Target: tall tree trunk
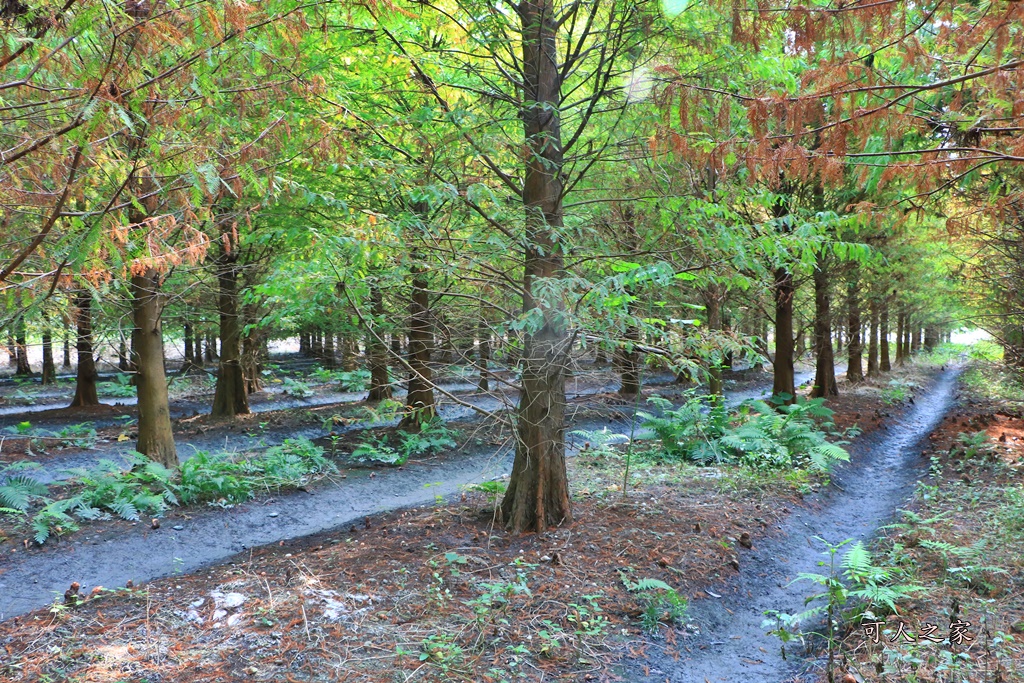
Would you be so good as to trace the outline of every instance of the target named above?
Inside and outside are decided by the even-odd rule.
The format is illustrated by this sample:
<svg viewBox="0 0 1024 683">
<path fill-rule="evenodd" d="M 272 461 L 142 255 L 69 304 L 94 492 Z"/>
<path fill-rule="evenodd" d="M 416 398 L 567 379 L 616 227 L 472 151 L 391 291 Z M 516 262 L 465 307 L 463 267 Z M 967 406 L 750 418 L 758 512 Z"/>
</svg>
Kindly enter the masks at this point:
<svg viewBox="0 0 1024 683">
<path fill-rule="evenodd" d="M 212 411 L 212 417 L 232 417 L 236 415 L 250 413 L 247 390 L 241 363 L 241 328 L 238 291 L 239 268 L 237 251 L 219 254 L 216 263 L 216 273 L 219 287 L 218 306 L 221 344 L 219 365 Z"/>
<path fill-rule="evenodd" d="M 920 324 L 915 321 L 913 325 L 911 337 L 911 353 L 915 354 L 919 352 L 921 347 L 921 329 Z"/>
<path fill-rule="evenodd" d="M 925 326 L 925 334 L 923 344 L 925 350 L 930 352 L 936 348 L 939 343 L 939 332 L 937 327 L 933 325 Z"/>
<path fill-rule="evenodd" d="M 218 350 L 218 337 L 212 330 L 206 333 L 206 348 L 207 358 L 210 362 L 220 360 L 220 354 Z"/>
<path fill-rule="evenodd" d="M 16 360 L 15 376 L 27 376 L 32 374 L 28 356 L 27 335 L 24 311 L 20 310 L 22 306 L 20 292 L 19 292 L 16 299 L 16 305 L 19 310 L 16 317 L 15 322 Z"/>
<path fill-rule="evenodd" d="M 382 294 L 377 283 L 372 283 L 370 287 L 371 313 L 373 322 L 367 329 L 366 345 L 371 375 L 369 392 L 367 400 L 371 402 L 377 402 L 391 398 L 392 394 L 389 375 L 387 349 L 383 334 L 380 330 L 380 324 L 385 320 L 385 313 Z"/>
<path fill-rule="evenodd" d="M 263 329 L 258 326 L 254 326 L 243 334 L 241 366 L 247 395 L 260 391 L 263 386 L 262 377 L 263 363 L 269 356 L 266 340 L 266 335 Z M 252 306 L 248 306 L 243 309 L 243 321 L 253 321 L 258 318 L 257 313 Z"/>
<path fill-rule="evenodd" d="M 869 306 L 870 318 L 869 329 L 868 352 L 868 360 L 867 377 L 872 378 L 877 377 L 879 373 L 878 352 L 879 304 L 874 300 L 869 300 Z"/>
<path fill-rule="evenodd" d="M 847 308 L 848 312 L 847 325 L 848 340 L 847 345 L 848 357 L 847 378 L 850 383 L 858 383 L 864 380 L 863 374 L 862 357 L 863 349 L 861 333 L 859 271 L 855 269 L 852 273 L 847 285 Z"/>
<path fill-rule="evenodd" d="M 41 383 L 44 385 L 52 384 L 56 378 L 56 374 L 52 344 L 52 334 L 48 316 L 44 315 L 44 325 L 42 333 L 42 370 Z"/>
<path fill-rule="evenodd" d="M 784 403 L 792 405 L 796 397 L 794 358 L 795 347 L 793 331 L 795 287 L 791 271 L 784 267 L 777 267 L 774 274 L 775 328 L 775 347 L 773 396 L 785 396 Z"/>
<path fill-rule="evenodd" d="M 905 324 L 905 317 L 902 308 L 899 308 L 897 314 L 897 326 L 895 342 L 896 342 L 896 363 L 898 366 L 903 364 L 904 360 L 904 349 L 903 340 Z"/>
<path fill-rule="evenodd" d="M 704 289 L 703 296 L 708 322 L 707 328 L 711 333 L 720 332 L 723 326 L 722 315 L 722 302 L 725 295 L 724 288 L 720 284 L 714 283 Z M 708 366 L 709 378 L 708 393 L 714 397 L 720 397 L 724 396 L 722 377 L 722 363 L 712 359 Z"/>
<path fill-rule="evenodd" d="M 299 331 L 299 353 L 302 355 L 308 355 L 310 350 L 311 343 L 310 342 L 310 336 L 308 332 L 304 331 Z"/>
<path fill-rule="evenodd" d="M 552 0 L 524 0 L 516 7 L 522 24 L 523 105 L 520 113 L 524 123 L 526 162 L 522 198 L 526 212 L 526 237 L 523 288 L 523 312 L 540 311 L 539 328 L 529 329 L 524 338 L 522 365 L 522 388 L 516 423 L 517 441 L 512 475 L 500 509 L 508 527 L 514 532 L 541 531 L 572 519 L 564 453 L 565 375 L 571 344 L 564 322 L 564 303 L 536 300 L 535 279 L 557 280 L 565 275 L 559 232 L 563 226 L 562 177 L 563 158 L 559 116 L 561 76 L 556 40 L 558 22 Z"/>
<path fill-rule="evenodd" d="M 890 353 L 889 344 L 889 305 L 888 300 L 883 300 L 880 311 L 879 343 L 880 355 L 879 368 L 881 372 L 887 372 L 891 371 Z"/>
<path fill-rule="evenodd" d="M 486 315 L 486 309 L 482 306 L 478 324 L 478 343 L 477 364 L 480 375 L 477 387 L 479 391 L 488 391 L 490 372 L 488 368 L 491 357 L 491 332 Z"/>
<path fill-rule="evenodd" d="M 62 344 L 63 348 L 62 367 L 67 368 L 71 367 L 70 340 L 70 331 L 66 320 L 62 323 L 63 331 L 63 335 Z"/>
<path fill-rule="evenodd" d="M 336 369 L 335 347 L 334 343 L 335 335 L 331 332 L 324 332 L 323 349 L 323 367 L 330 370 Z"/>
<path fill-rule="evenodd" d="M 150 268 L 145 273 L 131 277 L 132 307 L 135 327 L 133 331 L 133 360 L 136 367 L 138 406 L 138 436 L 136 450 L 168 468 L 177 468 L 178 462 L 170 418 L 161 323 L 162 306 L 159 292 L 160 274 Z"/>
<path fill-rule="evenodd" d="M 77 310 L 75 318 L 77 331 L 76 345 L 77 357 L 76 392 L 70 407 L 81 407 L 98 405 L 97 381 L 98 376 L 95 364 L 92 335 L 92 320 L 91 311 L 92 299 L 91 292 L 86 289 L 78 289 L 74 297 L 74 306 Z"/>
<path fill-rule="evenodd" d="M 436 408 L 430 364 L 432 333 L 431 329 L 428 281 L 425 268 L 421 265 L 418 251 L 414 248 L 412 253 L 411 284 L 408 354 L 408 361 L 410 373 L 406 406 L 407 412 L 400 425 L 402 429 L 418 429 L 421 424 L 433 420 L 436 415 Z"/>
<path fill-rule="evenodd" d="M 192 365 L 195 361 L 194 332 L 193 326 L 186 320 L 183 325 L 184 347 L 184 362 L 186 366 Z"/>
<path fill-rule="evenodd" d="M 130 370 L 130 364 L 127 346 L 123 333 L 119 331 L 118 354 L 118 369 L 123 372 Z"/>
<path fill-rule="evenodd" d="M 815 299 L 814 340 L 816 359 L 816 371 L 814 385 L 811 393 L 811 397 L 831 397 L 839 395 L 835 374 L 834 353 L 831 334 L 832 323 L 831 319 L 828 264 L 826 256 L 818 252 L 813 277 Z"/>
</svg>

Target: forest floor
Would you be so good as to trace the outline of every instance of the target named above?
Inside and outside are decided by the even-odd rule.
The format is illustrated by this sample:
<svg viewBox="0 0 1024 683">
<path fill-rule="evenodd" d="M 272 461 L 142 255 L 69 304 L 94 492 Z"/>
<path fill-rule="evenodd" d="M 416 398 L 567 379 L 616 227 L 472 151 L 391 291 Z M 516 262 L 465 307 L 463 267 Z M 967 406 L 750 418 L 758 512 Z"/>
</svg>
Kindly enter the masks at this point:
<svg viewBox="0 0 1024 683">
<path fill-rule="evenodd" d="M 69 575 L 87 585 L 119 585 L 197 569 L 253 547 L 324 531 L 380 512 L 434 501 L 438 497 L 458 495 L 463 488 L 498 478 L 509 471 L 511 443 L 507 426 L 496 420 L 483 420 L 460 405 L 462 418 L 447 423 L 456 430 L 456 447 L 428 457 L 417 457 L 402 467 L 369 467 L 347 457 L 360 442 L 371 443 L 392 433 L 395 420 L 367 419 L 363 405 L 345 404 L 286 410 L 227 421 L 202 416 L 174 421 L 182 459 L 203 449 L 228 451 L 234 457 L 268 452 L 268 447 L 298 436 L 318 439 L 340 470 L 318 481 L 301 480 L 286 488 L 258 486 L 254 500 L 245 503 L 170 507 L 159 531 L 150 527 L 149 516 L 133 521 L 118 518 L 51 525 L 54 531 L 44 545 L 31 541 L 40 501 L 27 516 L 0 515 L 0 595 L 0 620 L 48 604 L 67 587 Z M 570 389 L 569 423 L 572 429 L 630 433 L 634 404 L 606 391 L 618 382 L 606 366 L 578 375 Z M 22 454 L 15 458 L 20 467 L 38 460 L 38 468 L 27 471 L 34 479 L 53 483 L 49 496 L 66 500 L 82 489 L 79 485 L 62 486 L 70 467 L 94 466 L 106 458 L 114 468 L 127 467 L 132 441 L 117 427 L 99 430 L 95 444 L 87 449 L 70 446 L 41 459 Z M 761 394 L 765 385 L 764 373 L 740 372 L 727 383 L 728 399 L 733 404 Z M 462 401 L 498 407 L 509 397 L 476 394 L 462 396 Z M 678 400 L 687 390 L 680 384 L 652 385 L 647 389 Z M 586 440 L 570 435 L 571 454 Z M 12 440 L 31 447 L 31 437 Z M 451 405 L 442 402 L 442 414 Z"/>
<path fill-rule="evenodd" d="M 878 564 L 892 569 L 889 584 L 895 588 L 916 586 L 897 606 L 897 611 L 878 609 L 876 616 L 836 634 L 834 679 L 846 683 L 891 683 L 899 681 L 970 681 L 974 683 L 1007 683 L 1024 680 L 1024 391 L 996 368 L 975 365 L 964 372 L 961 400 L 933 431 L 923 455 L 931 467 L 897 521 L 870 547 Z M 827 660 L 819 660 L 820 680 L 827 680 Z"/>
<path fill-rule="evenodd" d="M 569 461 L 574 500 L 574 523 L 541 535 L 508 536 L 493 521 L 494 496 L 484 480 L 421 506 L 367 517 L 331 531 L 251 549 L 201 571 L 155 580 L 141 587 L 101 589 L 81 606 L 39 610 L 0 624 L 0 646 L 6 653 L 0 672 L 12 680 L 134 681 L 247 680 L 602 680 L 637 678 L 685 658 L 687 646 L 706 636 L 699 603 L 728 603 L 725 591 L 756 566 L 756 555 L 806 510 L 819 507 L 834 494 L 823 479 L 801 473 L 761 473 L 735 467 L 703 468 L 664 462 L 654 447 L 633 452 L 627 479 L 622 452 L 589 448 Z M 831 402 L 840 429 L 855 425 L 866 431 L 850 447 L 856 471 L 861 450 L 875 452 L 915 406 L 893 409 L 881 401 L 888 387 L 865 385 Z M 929 388 L 931 372 L 918 367 L 900 376 L 919 385 L 918 397 L 952 381 L 946 372 Z M 611 398 L 602 405 L 587 406 L 596 413 L 622 411 Z"/>
</svg>

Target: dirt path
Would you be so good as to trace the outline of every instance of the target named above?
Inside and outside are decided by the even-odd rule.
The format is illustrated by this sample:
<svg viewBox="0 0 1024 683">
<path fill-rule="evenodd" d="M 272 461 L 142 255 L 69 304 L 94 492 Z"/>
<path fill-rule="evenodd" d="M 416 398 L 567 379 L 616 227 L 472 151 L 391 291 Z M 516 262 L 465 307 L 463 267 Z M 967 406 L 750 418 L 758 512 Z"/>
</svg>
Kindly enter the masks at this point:
<svg viewBox="0 0 1024 683">
<path fill-rule="evenodd" d="M 804 599 L 815 591 L 808 583 L 789 584 L 799 572 L 821 573 L 819 565 L 825 547 L 815 536 L 836 544 L 846 539 L 868 539 L 893 516 L 896 509 L 909 497 L 927 465 L 919 455 L 924 441 L 952 405 L 959 369 L 942 371 L 934 383 L 894 425 L 864 436 L 851 450 L 851 464 L 839 470 L 834 477 L 835 485 L 789 515 L 778 533 L 740 556 L 741 573 L 730 585 L 715 591 L 721 598 L 708 597 L 691 602 L 689 613 L 701 634 L 681 639 L 676 646 L 680 654 L 679 660 L 663 655 L 659 646 L 650 646 L 649 675 L 645 676 L 633 661 L 626 680 L 680 683 L 786 683 L 796 680 L 806 663 L 800 658 L 800 644 L 789 644 L 789 662 L 782 660 L 779 639 L 765 634 L 762 624 L 769 609 L 791 614 L 805 610 Z"/>
<path fill-rule="evenodd" d="M 122 525 L 99 532 L 86 525 L 81 532 L 31 555 L 4 553 L 0 567 L 0 621 L 49 604 L 75 580 L 89 588 L 96 585 L 123 586 L 130 578 L 137 584 L 162 576 L 191 571 L 229 558 L 249 548 L 342 527 L 379 512 L 432 503 L 436 497 L 457 494 L 461 486 L 497 477 L 511 470 L 511 453 L 508 447 L 474 449 L 449 458 L 371 474 L 366 471 L 347 471 L 347 479 L 316 487 L 312 492 L 291 492 L 269 500 L 250 502 L 229 510 L 189 510 L 172 512 L 157 531 L 142 522 L 126 530 Z M 573 422 L 571 429 L 597 430 L 605 427 L 620 433 L 629 433 L 628 419 Z M 732 405 L 765 392 L 760 386 L 728 394 L 728 403 Z M 806 381 L 808 373 L 800 373 L 797 381 Z"/>
</svg>

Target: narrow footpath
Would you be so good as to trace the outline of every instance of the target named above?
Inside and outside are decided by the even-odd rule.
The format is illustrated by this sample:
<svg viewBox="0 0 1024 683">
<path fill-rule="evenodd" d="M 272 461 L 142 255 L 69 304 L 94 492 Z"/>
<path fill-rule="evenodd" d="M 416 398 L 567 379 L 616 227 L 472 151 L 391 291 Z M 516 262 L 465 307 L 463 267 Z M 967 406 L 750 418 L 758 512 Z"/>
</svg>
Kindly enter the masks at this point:
<svg viewBox="0 0 1024 683">
<path fill-rule="evenodd" d="M 910 498 L 918 481 L 927 471 L 927 461 L 919 457 L 926 439 L 953 404 L 959 367 L 941 372 L 931 387 L 915 398 L 915 403 L 893 425 L 864 436 L 849 448 L 852 461 L 833 474 L 834 485 L 788 515 L 775 534 L 755 545 L 752 551 L 740 555 L 740 573 L 732 583 L 714 590 L 715 595 L 690 602 L 689 619 L 701 629 L 697 636 L 681 636 L 675 646 L 680 654 L 678 659 L 665 655 L 659 643 L 649 645 L 647 661 L 629 663 L 627 680 L 663 683 L 790 683 L 811 663 L 802 658 L 803 648 L 798 642 L 787 645 L 788 662 L 782 658 L 780 639 L 767 635 L 762 625 L 770 609 L 793 615 L 807 609 L 803 601 L 818 588 L 806 582 L 791 583 L 799 573 L 820 573 L 826 547 L 816 537 L 833 544 L 849 539 L 867 540 L 894 517 L 896 510 Z M 647 676 L 641 666 L 649 666 Z"/>
</svg>

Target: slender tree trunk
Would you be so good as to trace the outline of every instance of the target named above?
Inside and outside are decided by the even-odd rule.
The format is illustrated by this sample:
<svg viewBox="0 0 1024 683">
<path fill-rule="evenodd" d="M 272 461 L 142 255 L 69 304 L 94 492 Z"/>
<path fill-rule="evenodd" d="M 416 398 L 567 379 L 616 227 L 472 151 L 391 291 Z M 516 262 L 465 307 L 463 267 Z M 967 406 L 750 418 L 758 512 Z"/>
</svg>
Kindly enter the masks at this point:
<svg viewBox="0 0 1024 683">
<path fill-rule="evenodd" d="M 523 312 L 538 311 L 542 317 L 537 327 L 526 330 L 523 347 L 521 396 L 517 416 L 517 442 L 513 471 L 500 509 L 508 527 L 514 532 L 543 530 L 572 520 L 564 452 L 565 374 L 572 343 L 566 331 L 562 303 L 535 299 L 535 279 L 557 280 L 565 275 L 559 232 L 563 226 L 562 177 L 563 158 L 559 117 L 561 74 L 556 39 L 558 22 L 552 0 L 523 0 L 517 7 L 522 27 L 523 102 L 521 111 L 527 152 L 522 198 L 526 212 L 526 238 L 523 287 Z"/>
<path fill-rule="evenodd" d="M 848 311 L 847 326 L 848 344 L 847 342 L 848 359 L 847 378 L 850 383 L 857 383 L 864 381 L 862 359 L 863 347 L 862 343 L 859 292 L 859 272 L 854 269 L 847 286 L 847 307 Z"/>
<path fill-rule="evenodd" d="M 325 332 L 323 342 L 323 366 L 327 369 L 331 370 L 335 369 L 337 365 L 335 355 L 335 347 L 334 343 L 335 335 L 331 332 Z"/>
<path fill-rule="evenodd" d="M 63 329 L 63 337 L 62 344 L 63 348 L 62 367 L 67 368 L 71 367 L 70 340 L 70 331 L 66 320 L 62 323 Z"/>
<path fill-rule="evenodd" d="M 251 394 L 262 390 L 263 385 L 262 380 L 263 363 L 269 356 L 265 332 L 258 326 L 243 333 L 242 346 L 242 355 L 241 364 L 246 393 Z M 253 321 L 257 318 L 256 312 L 247 306 L 243 314 L 243 320 Z"/>
<path fill-rule="evenodd" d="M 869 328 L 868 355 L 868 362 L 867 377 L 872 378 L 877 377 L 879 373 L 878 352 L 879 307 L 877 301 L 871 300 L 869 304 L 870 319 Z"/>
<path fill-rule="evenodd" d="M 56 374 L 52 344 L 52 334 L 48 318 L 44 313 L 44 325 L 42 333 L 42 372 L 41 381 L 42 385 L 52 384 L 56 378 Z"/>
<path fill-rule="evenodd" d="M 407 413 L 399 427 L 406 429 L 418 429 L 421 424 L 433 420 L 436 415 L 436 408 L 430 364 L 432 337 L 428 289 L 429 285 L 425 269 L 420 264 L 418 251 L 413 249 L 413 262 L 411 282 L 412 289 L 410 303 L 408 358 L 410 373 L 407 397 Z"/>
<path fill-rule="evenodd" d="M 903 339 L 905 323 L 904 313 L 900 308 L 897 313 L 897 327 L 895 340 L 896 346 L 896 365 L 901 366 L 904 361 L 904 352 Z"/>
<path fill-rule="evenodd" d="M 119 332 L 120 336 L 118 346 L 118 369 L 123 372 L 129 371 L 129 358 L 127 346 L 123 333 Z"/>
<path fill-rule="evenodd" d="M 304 331 L 300 331 L 299 336 L 299 353 L 302 355 L 308 355 L 310 348 L 310 338 L 308 333 Z"/>
<path fill-rule="evenodd" d="M 193 335 L 194 335 L 193 327 L 187 320 L 183 325 L 184 347 L 184 362 L 186 366 L 193 364 L 195 361 L 195 352 Z"/>
<path fill-rule="evenodd" d="M 25 319 L 23 311 L 19 310 L 15 322 L 16 360 L 15 376 L 27 376 L 32 374 L 31 368 L 29 362 L 28 355 L 27 336 Z M 16 307 L 21 310 L 21 298 L 19 293 L 16 299 Z"/>
<path fill-rule="evenodd" d="M 890 353 L 889 344 L 889 305 L 888 300 L 884 300 L 881 305 L 880 314 L 879 341 L 880 357 L 879 366 L 880 372 L 887 372 L 891 371 Z"/>
<path fill-rule="evenodd" d="M 385 313 L 382 294 L 377 284 L 373 283 L 370 287 L 371 311 L 374 324 L 367 329 L 366 345 L 371 375 L 369 394 L 367 400 L 371 402 L 377 402 L 391 398 L 392 394 L 389 375 L 387 349 L 383 334 L 378 326 L 385 320 Z"/>
<path fill-rule="evenodd" d="M 220 360 L 220 353 L 218 349 L 218 336 L 211 331 L 206 334 L 206 350 L 209 362 Z"/>
<path fill-rule="evenodd" d="M 153 270 L 149 270 L 131 278 L 132 306 L 135 327 L 133 331 L 133 360 L 136 367 L 138 406 L 138 436 L 136 450 L 168 468 L 175 468 L 178 464 L 169 411 L 169 402 L 164 363 L 164 354 L 161 321 L 162 306 L 159 293 L 160 274 Z"/>
<path fill-rule="evenodd" d="M 921 326 L 915 321 L 913 328 L 911 338 L 911 353 L 915 354 L 919 352 L 921 347 Z"/>
<path fill-rule="evenodd" d="M 814 385 L 811 393 L 811 397 L 831 397 L 839 395 L 835 374 L 834 353 L 831 334 L 832 323 L 830 307 L 829 276 L 827 257 L 822 253 L 818 253 L 813 277 L 815 300 L 814 340 L 816 359 L 816 371 Z"/>
<path fill-rule="evenodd" d="M 216 269 L 219 291 L 218 302 L 221 344 L 219 365 L 212 411 L 212 417 L 232 417 L 237 415 L 250 413 L 247 390 L 241 363 L 241 326 L 240 322 L 238 288 L 239 270 L 237 253 L 221 253 L 216 262 Z"/>
<path fill-rule="evenodd" d="M 478 386 L 479 391 L 489 391 L 489 378 L 490 376 L 488 367 L 491 357 L 491 332 L 486 315 L 485 309 L 481 306 L 481 311 L 478 323 L 478 343 L 477 364 L 480 375 Z"/>
<path fill-rule="evenodd" d="M 925 334 L 923 344 L 925 350 L 930 352 L 936 348 L 939 343 L 939 333 L 937 327 L 930 325 L 925 327 Z"/>
<path fill-rule="evenodd" d="M 98 405 L 97 381 L 98 377 L 95 365 L 92 336 L 92 320 L 91 313 L 92 297 L 90 292 L 85 289 L 80 289 L 75 293 L 74 305 L 77 310 L 76 319 L 77 336 L 76 340 L 77 360 L 76 392 L 70 407 L 81 407 Z"/>
<path fill-rule="evenodd" d="M 787 268 L 780 267 L 775 269 L 774 278 L 775 321 L 775 348 L 773 396 L 786 396 L 784 403 L 792 405 L 796 397 L 794 358 L 795 347 L 793 334 L 794 308 L 793 302 L 795 290 L 792 274 Z"/>
<path fill-rule="evenodd" d="M 720 332 L 722 328 L 722 301 L 725 294 L 722 285 L 715 283 L 710 285 L 704 290 L 703 295 L 707 315 L 709 332 Z M 722 377 L 722 364 L 712 359 L 708 366 L 709 376 L 709 384 L 708 391 L 710 396 L 719 397 L 724 396 Z"/>
</svg>

